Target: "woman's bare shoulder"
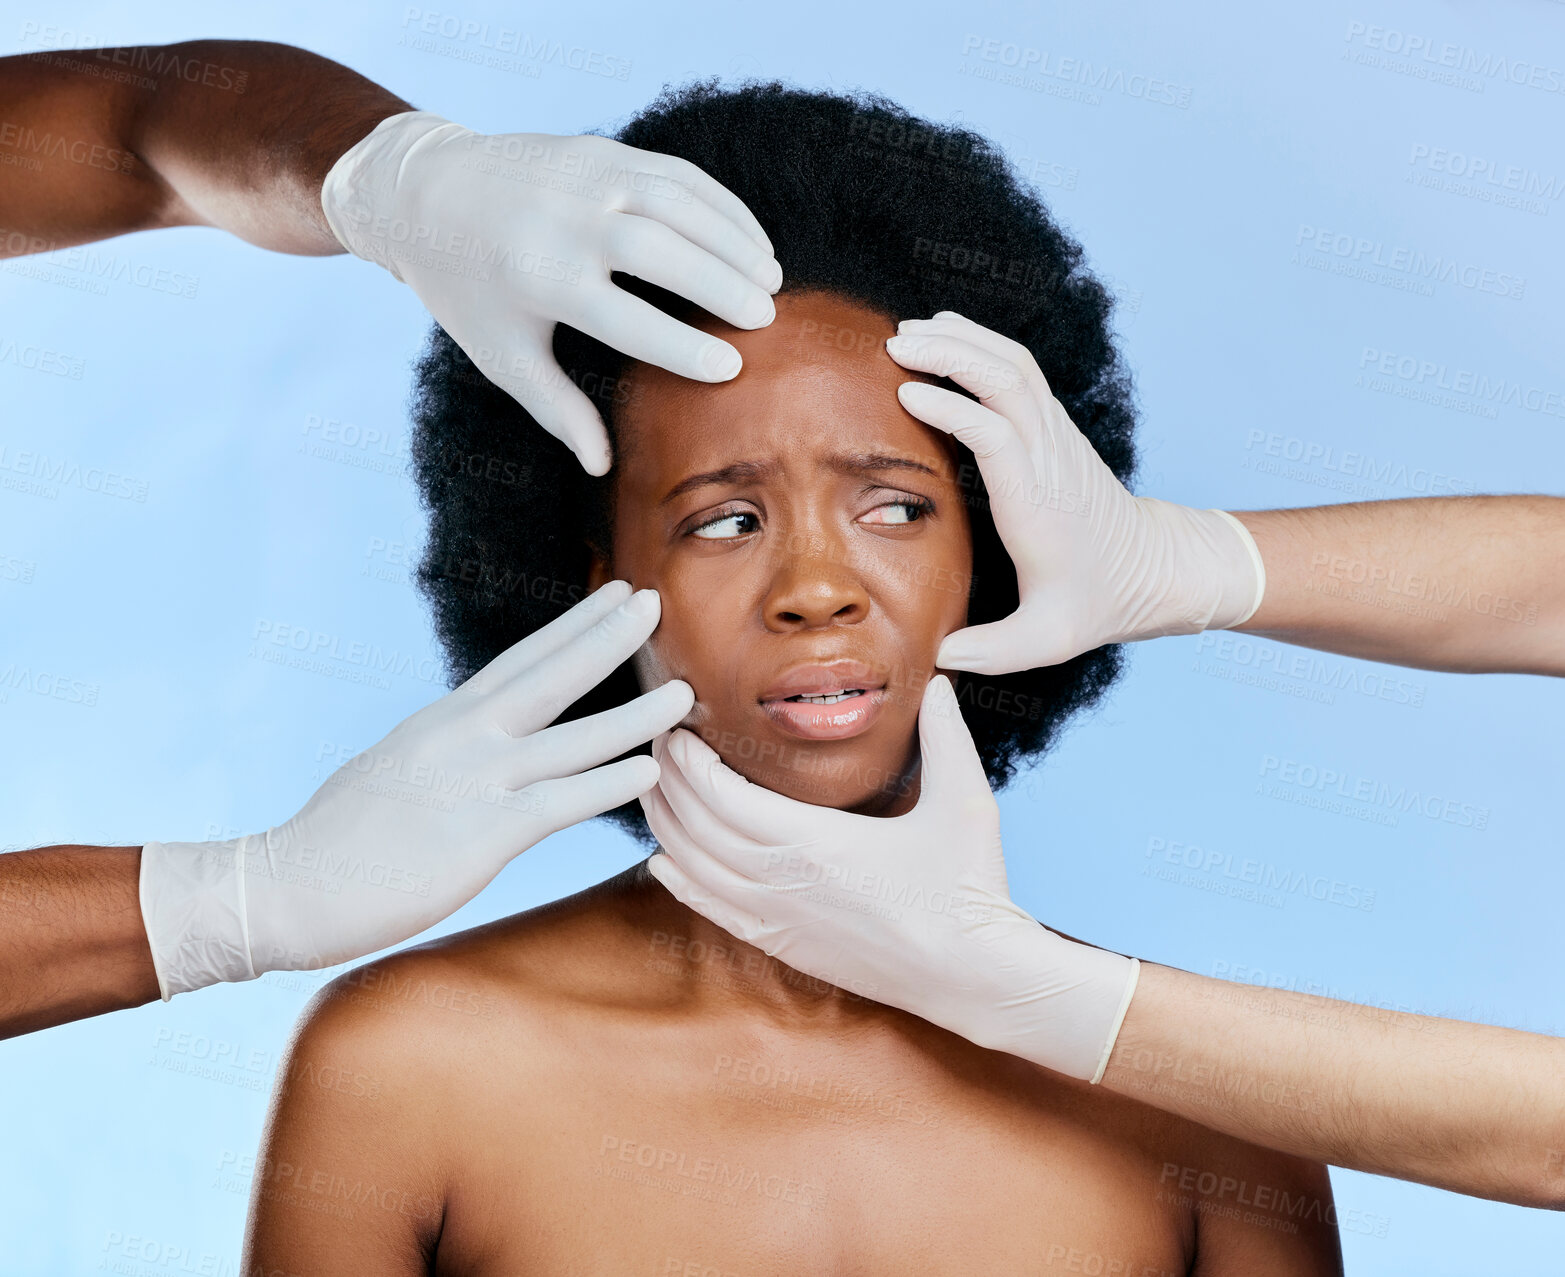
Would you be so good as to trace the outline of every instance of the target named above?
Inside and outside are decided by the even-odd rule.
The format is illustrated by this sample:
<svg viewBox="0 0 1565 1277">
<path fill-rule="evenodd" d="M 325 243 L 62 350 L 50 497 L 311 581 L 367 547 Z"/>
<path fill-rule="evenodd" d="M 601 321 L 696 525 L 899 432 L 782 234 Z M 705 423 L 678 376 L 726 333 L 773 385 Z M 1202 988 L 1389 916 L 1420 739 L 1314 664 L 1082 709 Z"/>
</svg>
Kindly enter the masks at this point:
<svg viewBox="0 0 1565 1277">
<path fill-rule="evenodd" d="M 399 1057 L 421 1051 L 447 1052 L 453 1037 L 467 1042 L 464 1052 L 479 1048 L 484 1039 L 540 1012 L 561 1013 L 570 1007 L 638 999 L 645 964 L 635 961 L 646 933 L 638 920 L 635 893 L 625 888 L 634 870 L 535 908 L 394 953 L 343 973 L 325 986 L 308 1007 L 297 1031 L 319 1039 L 351 1040 L 365 1048 L 376 1046 Z"/>
<path fill-rule="evenodd" d="M 1193 1213 L 1197 1228 L 1200 1277 L 1218 1277 L 1262 1271 L 1284 1277 L 1335 1277 L 1342 1272 L 1339 1225 L 1328 1169 L 1321 1163 L 1255 1145 L 1221 1132 L 1191 1123 L 1179 1161 L 1165 1161 L 1159 1176 L 1159 1193 L 1183 1204 Z"/>
<path fill-rule="evenodd" d="M 604 975 L 601 954 L 625 948 L 612 880 L 560 901 L 378 959 L 335 978 L 316 995 L 298 1021 L 277 1078 L 253 1191 L 246 1255 L 267 1257 L 266 1270 L 424 1272 L 440 1236 L 452 1185 L 461 1181 L 475 1149 L 492 1136 L 492 1115 L 507 1108 L 505 1087 L 537 1081 L 539 1094 L 558 1092 L 569 1061 L 573 1006 L 589 1003 Z"/>
</svg>

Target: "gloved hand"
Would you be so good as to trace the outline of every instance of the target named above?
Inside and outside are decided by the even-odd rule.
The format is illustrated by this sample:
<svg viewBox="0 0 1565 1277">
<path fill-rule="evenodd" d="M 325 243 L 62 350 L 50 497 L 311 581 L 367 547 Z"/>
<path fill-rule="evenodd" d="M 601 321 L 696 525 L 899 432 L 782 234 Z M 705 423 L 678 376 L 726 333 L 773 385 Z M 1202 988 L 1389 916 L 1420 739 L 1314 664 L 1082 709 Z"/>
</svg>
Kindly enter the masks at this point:
<svg viewBox="0 0 1565 1277">
<path fill-rule="evenodd" d="M 945 675 L 930 681 L 920 709 L 921 790 L 916 809 L 898 818 L 875 818 L 804 804 L 754 785 L 731 770 L 696 735 L 680 729 L 653 747 L 663 767 L 658 786 L 640 800 L 661 849 L 648 869 L 677 899 L 735 936 L 805 973 L 914 1014 L 989 1049 L 1004 1051 L 1076 1078 L 1099 1081 L 1134 991 L 1138 961 L 1066 939 L 1046 929 L 1010 900 L 1002 851 L 998 807 Z"/>
<path fill-rule="evenodd" d="M 1265 585 L 1264 566 L 1249 530 L 1227 511 L 1196 509 L 1129 493 L 1069 418 L 1027 348 L 951 311 L 928 320 L 904 320 L 886 348 L 894 360 L 910 369 L 948 378 L 977 396 L 980 402 L 926 382 L 903 382 L 897 396 L 911 415 L 954 436 L 973 451 L 990 498 L 992 518 L 1017 570 L 1020 606 L 1009 618 L 949 634 L 936 655 L 938 666 L 995 675 L 1055 664 L 1106 644 L 1241 625 L 1259 608 Z"/>
<path fill-rule="evenodd" d="M 770 297 L 783 282 L 771 243 L 741 200 L 691 162 L 599 137 L 525 134 L 479 135 L 428 111 L 392 115 L 338 159 L 323 181 L 322 207 L 334 235 L 350 252 L 381 265 L 412 288 L 432 315 L 482 372 L 514 397 L 546 430 L 570 446 L 590 474 L 605 474 L 611 462 L 606 433 L 593 402 L 561 371 L 551 351 L 554 326 L 563 321 L 626 354 L 695 380 L 717 382 L 736 376 L 742 360 L 731 344 L 687 326 L 612 284 L 610 271 L 623 271 L 668 289 L 741 329 L 765 327 L 776 315 Z"/>
<path fill-rule="evenodd" d="M 550 727 L 556 716 L 633 654 L 656 628 L 661 610 L 657 594 L 615 580 L 501 654 L 455 690 L 407 718 L 380 742 L 340 767 L 295 816 L 266 832 L 214 843 L 148 843 L 141 852 L 140 903 L 163 999 L 217 982 L 249 980 L 267 971 L 322 968 L 375 951 L 419 933 L 473 898 L 514 856 L 557 830 L 629 801 L 657 782 L 658 764 L 644 755 L 596 766 L 670 729 L 694 704 L 691 687 L 677 679 L 609 711 Z"/>
</svg>

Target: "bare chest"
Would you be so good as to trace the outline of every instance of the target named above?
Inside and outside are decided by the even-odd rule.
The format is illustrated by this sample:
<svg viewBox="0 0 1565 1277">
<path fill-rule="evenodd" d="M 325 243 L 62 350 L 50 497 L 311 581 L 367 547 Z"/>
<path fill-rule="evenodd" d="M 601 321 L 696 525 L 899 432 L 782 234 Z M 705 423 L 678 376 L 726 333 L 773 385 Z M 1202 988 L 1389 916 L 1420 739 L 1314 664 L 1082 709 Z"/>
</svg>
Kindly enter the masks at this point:
<svg viewBox="0 0 1565 1277">
<path fill-rule="evenodd" d="M 443 1274 L 663 1274 L 667 1277 L 758 1277 L 762 1274 L 1103 1274 L 1112 1277 L 1158 1277 L 1187 1271 L 1188 1221 L 1158 1188 L 1162 1160 L 1124 1127 L 1123 1112 L 1072 1093 L 1042 1103 L 983 1076 L 845 1055 L 717 1047 L 584 1065 L 539 1085 L 494 1091 L 494 1109 L 473 1124 L 472 1152 L 449 1204 L 436 1270 Z"/>
</svg>

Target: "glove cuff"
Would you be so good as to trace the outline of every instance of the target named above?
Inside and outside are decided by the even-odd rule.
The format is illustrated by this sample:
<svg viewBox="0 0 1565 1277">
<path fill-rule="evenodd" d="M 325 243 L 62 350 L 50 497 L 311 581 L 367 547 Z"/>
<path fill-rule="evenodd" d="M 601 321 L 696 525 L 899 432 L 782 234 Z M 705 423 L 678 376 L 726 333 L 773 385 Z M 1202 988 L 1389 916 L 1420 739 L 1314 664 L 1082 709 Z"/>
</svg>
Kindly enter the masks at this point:
<svg viewBox="0 0 1565 1277">
<path fill-rule="evenodd" d="M 260 974 L 252 962 L 246 905 L 245 859 L 257 842 L 264 846 L 265 835 L 250 835 L 224 842 L 188 843 L 147 843 L 142 848 L 138 888 L 140 905 L 162 999 L 213 984 L 254 979 Z"/>
<path fill-rule="evenodd" d="M 423 143 L 433 142 L 432 135 L 443 130 L 467 131 L 431 111 L 409 111 L 386 117 L 366 136 L 342 154 L 327 173 L 321 188 L 321 206 L 330 230 L 348 252 L 384 267 L 400 281 L 404 280 L 397 264 L 398 255 L 414 251 L 431 230 L 411 225 L 398 208 L 396 198 L 402 172 L 411 153 Z"/>
<path fill-rule="evenodd" d="M 1236 532 L 1249 559 L 1254 575 L 1254 591 L 1248 598 L 1241 592 L 1234 603 L 1235 612 L 1220 620 L 1216 615 L 1207 628 L 1226 629 L 1242 624 L 1250 619 L 1259 608 L 1264 596 L 1266 584 L 1266 572 L 1258 547 L 1251 533 L 1245 524 L 1227 511 L 1213 508 L 1209 513 L 1219 516 Z"/>
<path fill-rule="evenodd" d="M 1259 606 L 1265 587 L 1264 567 L 1252 536 L 1242 523 L 1227 511 L 1189 507 L 1152 498 L 1136 498 L 1151 522 L 1150 551 L 1122 589 L 1142 594 L 1131 610 L 1131 619 L 1120 638 L 1141 639 L 1230 628 L 1248 619 Z"/>
<path fill-rule="evenodd" d="M 1130 967 L 1117 1011 L 1109 1028 L 1096 1069 L 1089 1081 L 1094 1085 L 1100 1083 L 1110 1060 L 1114 1046 L 1138 984 L 1140 963 L 1138 958 L 1129 957 Z"/>
<path fill-rule="evenodd" d="M 996 956 L 1009 988 L 993 1004 L 999 1012 L 988 1031 L 963 1033 L 978 1044 L 1012 1053 L 1048 1069 L 1095 1084 L 1102 1080 L 1138 981 L 1140 960 L 1063 937 L 1029 918 L 1030 927 L 1015 945 L 1004 945 Z"/>
</svg>

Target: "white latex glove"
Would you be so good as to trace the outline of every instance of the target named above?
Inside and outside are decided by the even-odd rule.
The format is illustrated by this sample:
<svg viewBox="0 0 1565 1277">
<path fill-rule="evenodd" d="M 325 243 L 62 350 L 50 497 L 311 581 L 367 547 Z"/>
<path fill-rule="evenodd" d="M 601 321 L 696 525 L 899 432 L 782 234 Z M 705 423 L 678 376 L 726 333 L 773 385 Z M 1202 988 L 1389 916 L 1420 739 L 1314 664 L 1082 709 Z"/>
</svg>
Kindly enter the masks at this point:
<svg viewBox="0 0 1565 1277">
<path fill-rule="evenodd" d="M 937 654 L 938 666 L 995 675 L 1055 664 L 1106 644 L 1241 625 L 1259 607 L 1265 588 L 1264 567 L 1250 531 L 1227 511 L 1196 509 L 1129 493 L 1069 418 L 1027 348 L 951 311 L 929 320 L 904 320 L 886 350 L 903 367 L 951 379 L 981 401 L 923 382 L 902 383 L 897 395 L 909 414 L 954 436 L 973 451 L 988 492 L 994 523 L 1017 569 L 1019 609 L 999 622 L 966 628 L 947 636 Z"/>
<path fill-rule="evenodd" d="M 694 700 L 690 685 L 674 680 L 610 711 L 550 727 L 557 715 L 632 655 L 655 629 L 661 612 L 658 595 L 615 580 L 501 654 L 454 691 L 407 718 L 380 742 L 340 767 L 295 816 L 264 833 L 213 843 L 148 843 L 141 852 L 140 901 L 162 997 L 224 981 L 246 981 L 270 970 L 316 969 L 359 957 L 416 935 L 473 898 L 513 857 L 555 831 L 629 801 L 656 783 L 659 765 L 646 755 L 597 766 L 667 730 L 687 714 Z"/>
<path fill-rule="evenodd" d="M 609 272 L 621 270 L 681 295 L 738 328 L 754 329 L 771 323 L 782 274 L 769 239 L 741 200 L 691 162 L 591 135 L 509 134 L 482 136 L 428 111 L 392 115 L 338 159 L 323 181 L 322 206 L 332 231 L 349 252 L 383 266 L 412 288 L 436 320 L 483 373 L 513 396 L 546 430 L 570 446 L 589 473 L 603 475 L 611 465 L 607 436 L 594 403 L 559 369 L 550 344 L 556 323 L 565 322 L 628 355 L 698 381 L 728 381 L 740 371 L 741 357 L 729 343 L 684 324 L 612 284 Z"/>
<path fill-rule="evenodd" d="M 728 768 L 696 735 L 682 729 L 654 745 L 663 768 L 658 786 L 640 799 L 661 848 L 648 869 L 677 899 L 735 936 L 807 974 L 919 1016 L 986 1048 L 1004 1051 L 1076 1078 L 1099 1081 L 1134 991 L 1139 961 L 1065 939 L 1041 925 L 1009 899 L 996 802 L 946 676 L 930 681 L 920 710 L 921 790 L 916 809 L 898 818 L 876 818 L 805 804 L 753 785 Z"/>
</svg>

